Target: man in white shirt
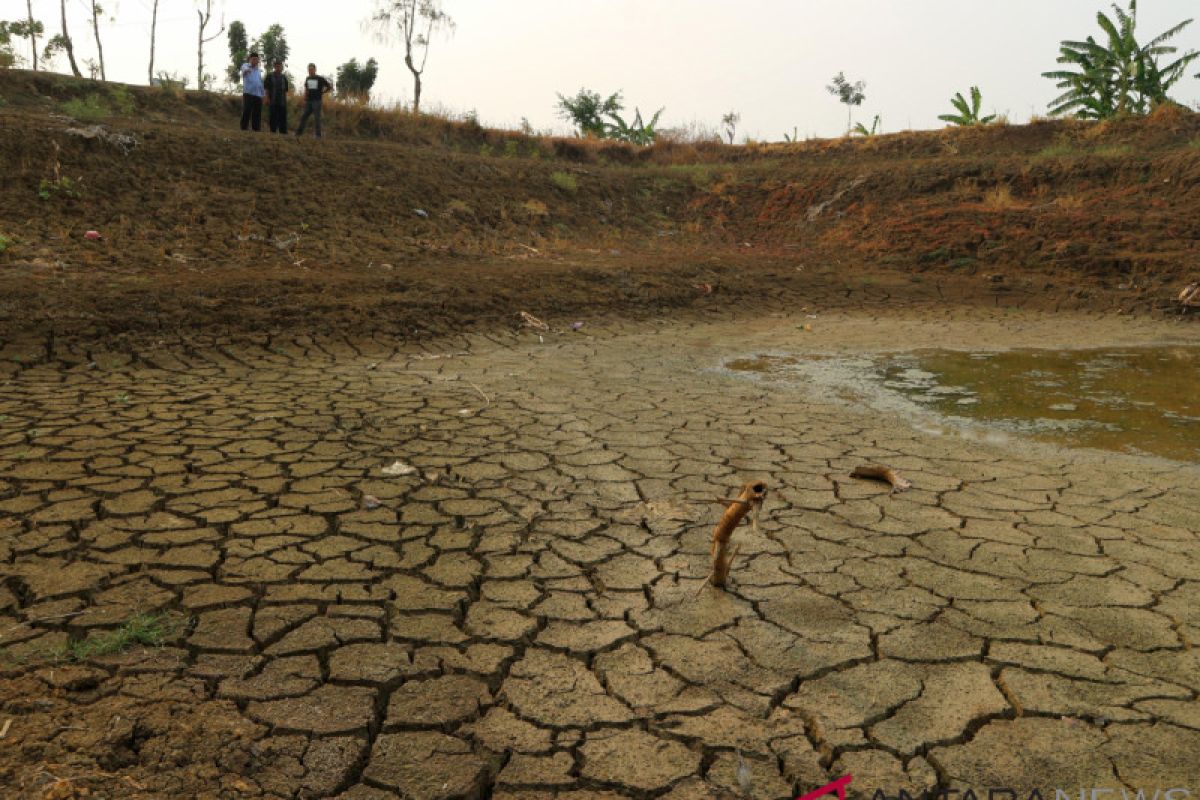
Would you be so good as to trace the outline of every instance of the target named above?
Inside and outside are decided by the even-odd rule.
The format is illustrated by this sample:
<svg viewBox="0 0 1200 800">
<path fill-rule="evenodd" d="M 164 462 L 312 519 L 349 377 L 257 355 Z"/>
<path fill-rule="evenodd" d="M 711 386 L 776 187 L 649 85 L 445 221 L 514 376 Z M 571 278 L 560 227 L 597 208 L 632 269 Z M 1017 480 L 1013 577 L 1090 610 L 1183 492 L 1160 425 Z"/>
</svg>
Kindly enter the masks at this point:
<svg viewBox="0 0 1200 800">
<path fill-rule="evenodd" d="M 261 121 L 264 91 L 263 77 L 259 65 L 259 57 L 257 53 L 250 53 L 247 63 L 243 63 L 240 68 L 240 72 L 243 83 L 243 108 L 241 120 L 241 129 L 246 130 L 250 127 L 257 132 L 261 130 Z"/>
</svg>

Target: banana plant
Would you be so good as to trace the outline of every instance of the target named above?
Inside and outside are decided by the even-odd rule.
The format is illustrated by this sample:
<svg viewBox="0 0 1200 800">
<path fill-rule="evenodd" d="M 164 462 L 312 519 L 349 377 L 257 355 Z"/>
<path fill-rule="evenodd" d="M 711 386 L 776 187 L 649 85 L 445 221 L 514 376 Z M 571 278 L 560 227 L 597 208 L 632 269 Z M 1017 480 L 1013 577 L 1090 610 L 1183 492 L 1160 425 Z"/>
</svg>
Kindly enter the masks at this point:
<svg viewBox="0 0 1200 800">
<path fill-rule="evenodd" d="M 957 93 L 950 101 L 958 113 L 939 115 L 939 119 L 948 123 L 959 126 L 964 126 L 986 125 L 996 118 L 995 114 L 980 117 L 980 113 L 982 102 L 981 90 L 977 86 L 972 86 L 969 91 L 970 97 L 969 103 L 962 93 Z"/>
<path fill-rule="evenodd" d="M 1084 41 L 1062 41 L 1057 62 L 1072 68 L 1043 73 L 1044 77 L 1057 81 L 1057 87 L 1064 92 L 1049 104 L 1051 114 L 1070 114 L 1081 118 L 1102 119 L 1121 114 L 1145 114 L 1158 104 L 1169 101 L 1168 92 L 1174 84 L 1184 77 L 1189 65 L 1200 56 L 1199 52 L 1187 51 L 1165 65 L 1160 64 L 1160 58 L 1177 55 L 1178 48 L 1167 43 L 1191 24 L 1193 19 L 1184 20 L 1155 37 L 1147 45 L 1140 45 L 1136 37 L 1137 17 L 1137 0 L 1130 0 L 1128 11 L 1114 4 L 1112 18 L 1100 11 L 1096 19 L 1108 42 L 1102 44 L 1090 36 Z"/>
<path fill-rule="evenodd" d="M 607 114 L 614 122 L 605 124 L 605 138 L 628 142 L 632 144 L 644 146 L 654 144 L 658 134 L 656 127 L 664 108 L 660 108 L 648 122 L 644 122 L 639 109 L 635 107 L 635 115 L 631 123 L 627 123 L 617 110 L 611 111 Z"/>
<path fill-rule="evenodd" d="M 854 134 L 869 137 L 875 136 L 881 133 L 881 115 L 876 115 L 873 120 L 870 130 L 861 122 L 855 124 L 851 132 Z"/>
</svg>

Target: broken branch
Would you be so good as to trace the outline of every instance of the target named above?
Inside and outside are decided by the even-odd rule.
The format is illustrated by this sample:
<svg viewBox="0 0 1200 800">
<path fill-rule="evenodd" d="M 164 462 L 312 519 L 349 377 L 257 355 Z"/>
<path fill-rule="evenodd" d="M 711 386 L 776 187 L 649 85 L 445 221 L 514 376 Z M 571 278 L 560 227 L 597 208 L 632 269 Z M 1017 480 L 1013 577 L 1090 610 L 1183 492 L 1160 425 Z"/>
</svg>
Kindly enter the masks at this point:
<svg viewBox="0 0 1200 800">
<path fill-rule="evenodd" d="M 756 506 L 760 507 L 765 500 L 767 488 L 763 482 L 752 482 L 744 485 L 737 498 L 731 501 L 713 531 L 711 552 L 712 558 L 712 567 L 707 583 L 722 588 L 726 583 L 733 560 L 736 554 L 736 548 L 731 549 L 730 544 L 732 533 L 750 511 Z"/>
<path fill-rule="evenodd" d="M 893 492 L 902 491 L 912 488 L 912 483 L 903 477 L 893 468 L 882 465 L 870 464 L 856 467 L 849 475 L 854 478 L 884 481 L 890 484 Z"/>
</svg>

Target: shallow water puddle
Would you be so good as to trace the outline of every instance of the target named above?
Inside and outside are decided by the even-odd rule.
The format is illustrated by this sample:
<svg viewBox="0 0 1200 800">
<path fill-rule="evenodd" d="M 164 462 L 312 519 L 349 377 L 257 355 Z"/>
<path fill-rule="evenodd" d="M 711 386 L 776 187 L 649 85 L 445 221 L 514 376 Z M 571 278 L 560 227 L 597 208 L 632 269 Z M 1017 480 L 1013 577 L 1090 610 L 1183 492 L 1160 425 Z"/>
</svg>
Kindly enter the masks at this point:
<svg viewBox="0 0 1200 800">
<path fill-rule="evenodd" d="M 920 417 L 933 414 L 940 424 L 953 426 L 962 434 L 982 426 L 986 435 L 1023 434 L 1062 444 L 1155 455 L 1200 463 L 1200 346 L 1088 350 L 1019 350 L 996 352 L 927 351 L 896 355 L 803 358 L 785 355 L 763 355 L 727 362 L 726 369 L 784 380 L 813 382 L 845 399 L 849 397 L 878 408 Z"/>
</svg>

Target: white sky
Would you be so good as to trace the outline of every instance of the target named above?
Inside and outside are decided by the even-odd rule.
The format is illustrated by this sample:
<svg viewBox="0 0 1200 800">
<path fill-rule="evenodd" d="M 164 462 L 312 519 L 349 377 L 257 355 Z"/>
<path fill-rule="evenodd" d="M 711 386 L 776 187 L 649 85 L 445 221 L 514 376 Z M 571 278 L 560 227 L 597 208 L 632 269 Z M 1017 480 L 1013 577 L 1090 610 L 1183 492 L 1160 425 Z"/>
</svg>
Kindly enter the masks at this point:
<svg viewBox="0 0 1200 800">
<path fill-rule="evenodd" d="M 856 122 L 881 114 L 885 131 L 942 126 L 936 115 L 951 111 L 949 97 L 975 83 L 982 87 L 985 111 L 1006 114 L 1016 123 L 1042 112 L 1056 90 L 1040 73 L 1054 68 L 1059 40 L 1098 33 L 1094 13 L 1109 6 L 1095 0 L 573 0 L 443 0 L 458 29 L 435 39 L 425 77 L 423 106 L 457 112 L 476 110 L 482 123 L 514 128 L 524 116 L 538 129 L 568 130 L 555 113 L 556 92 L 571 95 L 583 86 L 608 94 L 621 89 L 630 111 L 636 105 L 648 113 L 664 105 L 663 126 L 697 123 L 716 129 L 723 114 L 734 109 L 743 117 L 739 135 L 774 141 L 796 128 L 802 136 L 835 136 L 845 131 L 846 109 L 824 90 L 836 71 L 867 83 L 865 104 L 854 111 Z M 253 38 L 276 21 L 284 26 L 291 49 L 294 75 L 310 60 L 332 78 L 337 65 L 351 58 L 376 57 L 381 64 L 375 98 L 405 102 L 411 95 L 411 81 L 397 48 L 380 43 L 362 27 L 373 7 L 371 0 L 264 2 L 215 0 L 214 17 L 243 20 Z M 109 79 L 145 83 L 151 0 L 103 0 L 111 18 L 101 23 Z M 160 0 L 156 68 L 195 76 L 197 19 L 195 0 Z M 1199 10 L 1195 0 L 1141 0 L 1139 30 L 1144 41 Z M 95 55 L 87 0 L 67 0 L 68 21 L 80 60 Z M 59 4 L 54 0 L 33 0 L 34 12 L 51 34 L 59 31 Z M 229 58 L 224 35 L 206 47 L 207 72 L 219 73 Z M 1200 80 L 1188 76 L 1173 91 L 1174 98 L 1195 106 L 1200 100 Z M 24 18 L 25 0 L 0 0 L 0 18 Z M 1200 21 L 1177 38 L 1181 49 L 1200 48 Z M 65 57 L 55 67 L 67 72 Z"/>
</svg>

